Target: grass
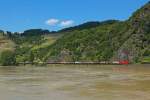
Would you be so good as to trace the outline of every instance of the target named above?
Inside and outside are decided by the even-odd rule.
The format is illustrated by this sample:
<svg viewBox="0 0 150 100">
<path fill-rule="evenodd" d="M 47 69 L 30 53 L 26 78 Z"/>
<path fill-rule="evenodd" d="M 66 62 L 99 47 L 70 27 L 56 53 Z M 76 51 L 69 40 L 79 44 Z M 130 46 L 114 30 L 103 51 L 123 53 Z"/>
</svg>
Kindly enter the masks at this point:
<svg viewBox="0 0 150 100">
<path fill-rule="evenodd" d="M 54 35 L 49 35 L 51 36 L 48 35 L 44 36 L 44 37 L 46 41 L 40 45 L 37 45 L 32 48 L 32 50 L 35 50 L 41 48 L 47 48 L 45 47 L 49 46 L 55 42 L 59 37 L 60 36 Z"/>
<path fill-rule="evenodd" d="M 144 57 L 141 62 L 144 63 L 150 63 L 150 57 Z"/>
</svg>

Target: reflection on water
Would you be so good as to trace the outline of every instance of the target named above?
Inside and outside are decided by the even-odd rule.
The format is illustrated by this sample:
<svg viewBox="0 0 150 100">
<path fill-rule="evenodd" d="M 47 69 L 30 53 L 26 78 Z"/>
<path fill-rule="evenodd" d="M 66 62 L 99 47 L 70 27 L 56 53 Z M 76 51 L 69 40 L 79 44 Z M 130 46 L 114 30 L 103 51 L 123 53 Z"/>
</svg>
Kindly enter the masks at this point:
<svg viewBox="0 0 150 100">
<path fill-rule="evenodd" d="M 32 66 L 24 67 L 0 67 L 0 100 L 150 100 L 150 65 L 144 65 L 122 66 L 107 66 L 93 65 L 95 66 L 87 65 L 50 65 L 52 66 L 44 67 L 30 67 Z"/>
</svg>

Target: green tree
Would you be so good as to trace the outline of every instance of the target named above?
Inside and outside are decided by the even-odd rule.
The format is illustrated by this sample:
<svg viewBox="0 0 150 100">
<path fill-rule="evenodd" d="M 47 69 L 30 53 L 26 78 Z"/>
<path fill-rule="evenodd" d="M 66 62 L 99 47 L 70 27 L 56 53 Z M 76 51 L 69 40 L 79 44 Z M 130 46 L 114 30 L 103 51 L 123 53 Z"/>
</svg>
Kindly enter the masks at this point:
<svg viewBox="0 0 150 100">
<path fill-rule="evenodd" d="M 15 56 L 14 52 L 10 50 L 5 50 L 7 51 L 3 51 L 0 56 L 0 64 L 3 66 L 15 65 L 16 63 Z"/>
</svg>

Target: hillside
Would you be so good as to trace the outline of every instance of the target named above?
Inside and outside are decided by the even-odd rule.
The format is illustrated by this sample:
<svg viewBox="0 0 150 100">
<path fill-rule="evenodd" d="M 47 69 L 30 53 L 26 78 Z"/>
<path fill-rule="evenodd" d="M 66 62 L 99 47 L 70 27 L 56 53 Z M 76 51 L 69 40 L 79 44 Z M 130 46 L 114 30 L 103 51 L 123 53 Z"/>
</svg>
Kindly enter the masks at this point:
<svg viewBox="0 0 150 100">
<path fill-rule="evenodd" d="M 59 33 L 62 32 L 70 32 L 76 30 L 82 30 L 92 28 L 97 27 L 101 25 L 104 25 L 110 23 L 108 24 L 119 22 L 118 20 L 106 20 L 108 21 L 98 22 L 99 21 L 95 22 L 93 21 L 94 22 L 90 21 L 92 22 L 87 22 L 77 26 L 66 28 L 58 31 Z"/>
<path fill-rule="evenodd" d="M 143 62 L 144 62 L 144 59 L 150 59 L 149 56 L 150 58 L 150 2 L 147 3 L 147 4 L 140 9 L 136 11 L 133 15 L 128 21 L 128 22 L 130 25 L 133 30 L 134 28 L 134 30 L 131 34 L 130 38 L 124 43 L 122 47 L 127 47 L 130 52 L 131 50 L 130 55 L 130 59 L 139 60 Z"/>
<path fill-rule="evenodd" d="M 150 56 L 150 7 L 150 3 L 147 3 L 147 4 L 133 14 L 134 15 L 129 18 L 129 20 L 122 22 L 110 23 L 102 25 L 89 29 L 89 28 L 82 30 L 74 30 L 67 34 L 66 34 L 51 46 L 50 51 L 47 55 L 48 55 L 47 60 L 49 61 L 54 58 L 58 61 L 102 61 L 115 60 L 120 58 L 121 53 L 125 51 L 128 52 L 127 59 L 129 59 L 131 63 L 138 62 L 143 62 L 145 59 L 148 60 Z"/>
<path fill-rule="evenodd" d="M 0 53 L 5 50 L 12 50 L 16 47 L 15 46 L 14 42 L 10 40 L 7 36 L 5 36 L 3 32 L 0 32 Z"/>
<path fill-rule="evenodd" d="M 15 57 L 14 59 L 15 55 L 15 51 L 14 53 L 15 49 L 15 45 L 16 46 L 14 42 L 6 35 L 5 35 L 3 31 L 0 31 L 0 65 L 13 65 L 15 62 Z"/>
<path fill-rule="evenodd" d="M 13 40 L 15 42 L 16 46 L 15 54 L 16 54 L 15 58 L 18 63 L 22 62 L 27 62 L 40 63 L 45 62 L 48 56 L 49 56 L 48 52 L 49 53 L 51 46 L 51 45 L 55 44 L 56 41 L 60 39 L 66 34 L 72 34 L 73 30 L 83 30 L 88 28 L 89 29 L 93 28 L 96 23 L 94 22 L 90 22 L 77 26 L 62 30 L 55 32 L 51 32 L 47 30 L 39 29 L 33 29 L 27 30 L 22 33 L 10 33 L 11 35 L 11 40 Z M 118 22 L 119 21 L 112 20 L 108 20 L 110 21 L 99 22 L 98 26 L 104 25 L 106 24 L 110 24 Z M 53 60 L 55 60 L 54 58 Z M 76 29 L 77 28 L 79 29 Z"/>
<path fill-rule="evenodd" d="M 49 30 L 37 29 L 33 29 L 27 30 L 22 33 L 14 33 L 8 32 L 6 35 L 0 34 L 0 41 L 1 43 L 0 48 L 0 52 L 4 50 L 9 49 L 15 51 L 15 56 L 13 56 L 16 64 L 21 63 L 28 63 L 39 64 L 47 62 L 76 62 L 80 61 L 85 62 L 90 62 L 111 61 L 128 60 L 132 63 L 150 63 L 150 2 L 149 2 L 135 12 L 133 14 L 128 20 L 124 21 L 113 20 L 109 20 L 101 22 L 89 22 L 76 26 L 63 29 L 56 32 L 50 32 Z"/>
</svg>

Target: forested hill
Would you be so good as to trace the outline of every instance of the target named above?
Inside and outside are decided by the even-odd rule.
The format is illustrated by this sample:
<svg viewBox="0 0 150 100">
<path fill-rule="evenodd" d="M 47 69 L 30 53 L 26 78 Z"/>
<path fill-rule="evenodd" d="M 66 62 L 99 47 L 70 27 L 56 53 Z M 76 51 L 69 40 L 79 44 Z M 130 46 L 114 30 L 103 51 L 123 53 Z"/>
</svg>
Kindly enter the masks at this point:
<svg viewBox="0 0 150 100">
<path fill-rule="evenodd" d="M 136 62 L 145 61 L 149 59 L 150 53 L 150 2 L 135 12 L 127 21 L 121 22 L 108 23 L 102 24 L 96 27 L 91 28 L 87 28 L 83 30 L 74 30 L 71 32 L 65 35 L 54 43 L 51 47 L 49 52 L 48 52 L 50 59 L 55 58 L 61 61 L 103 61 L 116 60 L 118 57 L 123 51 L 127 51 L 128 53 L 128 59 L 132 62 Z"/>
<path fill-rule="evenodd" d="M 87 22 L 83 24 L 76 26 L 63 29 L 57 32 L 65 32 L 77 30 L 82 30 L 92 28 L 97 27 L 101 25 L 108 24 L 110 24 L 115 23 L 120 21 L 114 20 L 106 20 L 108 21 L 98 22 L 99 21 L 95 22 Z"/>
<path fill-rule="evenodd" d="M 85 62 L 92 61 L 96 62 L 103 61 L 114 61 L 122 59 L 126 59 L 133 63 L 150 62 L 150 2 L 149 2 L 135 12 L 133 14 L 129 19 L 125 21 L 109 20 L 101 22 L 88 22 L 74 27 L 66 28 L 56 32 L 51 32 L 47 30 L 38 29 L 34 29 L 28 30 L 22 33 L 12 33 L 8 32 L 2 37 L 9 41 L 13 41 L 13 45 L 15 45 L 15 49 L 11 49 L 11 54 L 14 55 L 12 61 L 16 64 L 24 62 L 29 62 L 35 64 L 40 64 L 46 62 L 73 62 L 80 61 Z M 2 65 L 9 65 L 8 59 L 13 57 L 9 57 L 8 52 L 2 51 L 5 53 L 1 53 L 0 60 Z M 126 53 L 126 56 L 122 57 L 122 53 Z M 9 64 L 14 64 L 13 62 Z"/>
</svg>

